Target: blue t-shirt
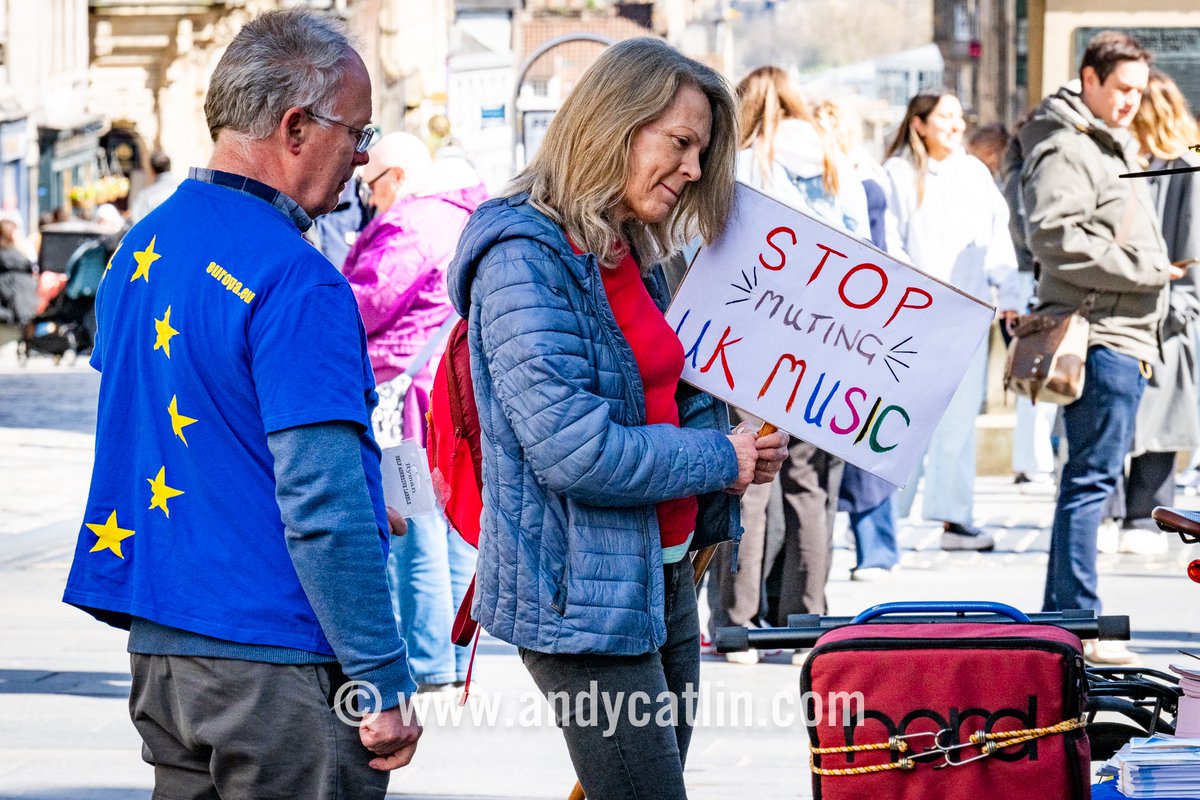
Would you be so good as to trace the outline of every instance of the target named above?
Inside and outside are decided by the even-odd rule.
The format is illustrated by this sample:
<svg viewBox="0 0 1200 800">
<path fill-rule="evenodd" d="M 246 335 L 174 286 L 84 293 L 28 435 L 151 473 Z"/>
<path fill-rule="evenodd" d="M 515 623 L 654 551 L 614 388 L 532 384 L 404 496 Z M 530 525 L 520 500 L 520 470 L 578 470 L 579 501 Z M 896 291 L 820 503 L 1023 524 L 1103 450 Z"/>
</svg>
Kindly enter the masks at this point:
<svg viewBox="0 0 1200 800">
<path fill-rule="evenodd" d="M 101 373 L 95 460 L 89 498 L 64 599 L 113 624 L 128 628 L 129 615 L 229 641 L 332 653 L 288 555 L 266 435 L 305 424 L 345 420 L 360 429 L 361 457 L 385 554 L 387 525 L 378 457 L 369 422 L 376 399 L 364 332 L 350 287 L 339 271 L 305 240 L 287 216 L 267 202 L 218 186 L 188 179 L 175 194 L 128 233 L 110 263 L 96 300 L 98 332 L 92 363 Z"/>
</svg>

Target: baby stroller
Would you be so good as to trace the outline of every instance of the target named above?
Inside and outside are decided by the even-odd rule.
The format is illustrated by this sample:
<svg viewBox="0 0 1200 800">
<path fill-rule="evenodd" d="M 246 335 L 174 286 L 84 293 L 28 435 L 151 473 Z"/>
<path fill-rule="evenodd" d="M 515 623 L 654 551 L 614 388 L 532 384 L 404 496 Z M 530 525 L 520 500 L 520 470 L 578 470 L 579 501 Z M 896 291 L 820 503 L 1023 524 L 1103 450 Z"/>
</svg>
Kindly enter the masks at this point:
<svg viewBox="0 0 1200 800">
<path fill-rule="evenodd" d="M 90 350 L 94 342 L 96 328 L 94 308 L 95 296 L 111 253 L 103 237 L 83 241 L 72 252 L 65 265 L 66 282 L 62 289 L 51 299 L 46 309 L 25 325 L 21 341 L 18 346 L 18 358 L 23 362 L 33 353 L 49 355 L 58 363 L 69 350 L 77 356 Z"/>
</svg>

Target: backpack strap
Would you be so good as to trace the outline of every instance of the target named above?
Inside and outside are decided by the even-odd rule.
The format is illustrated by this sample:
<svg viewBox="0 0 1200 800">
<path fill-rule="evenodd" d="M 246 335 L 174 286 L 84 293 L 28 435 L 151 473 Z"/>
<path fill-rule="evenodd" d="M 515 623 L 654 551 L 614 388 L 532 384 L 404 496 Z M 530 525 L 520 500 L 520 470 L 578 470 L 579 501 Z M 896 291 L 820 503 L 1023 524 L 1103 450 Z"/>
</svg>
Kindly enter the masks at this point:
<svg viewBox="0 0 1200 800">
<path fill-rule="evenodd" d="M 459 318 L 456 313 L 451 313 L 427 341 L 402 374 L 408 377 L 410 383 L 429 361 L 437 347 L 447 338 Z"/>
</svg>

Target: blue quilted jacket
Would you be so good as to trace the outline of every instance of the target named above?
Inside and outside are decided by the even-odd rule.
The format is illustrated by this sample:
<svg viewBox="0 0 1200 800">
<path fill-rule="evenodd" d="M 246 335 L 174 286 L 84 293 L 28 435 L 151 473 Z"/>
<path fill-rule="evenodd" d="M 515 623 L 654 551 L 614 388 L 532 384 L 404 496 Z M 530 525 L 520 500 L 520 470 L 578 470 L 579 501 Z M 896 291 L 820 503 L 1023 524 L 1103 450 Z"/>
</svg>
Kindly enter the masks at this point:
<svg viewBox="0 0 1200 800">
<path fill-rule="evenodd" d="M 708 542 L 740 537 L 739 503 L 721 490 L 737 477 L 736 456 L 726 437 L 729 413 L 723 404 L 682 384 L 678 396 L 682 427 L 644 424 L 644 395 L 635 359 L 611 312 L 594 255 L 575 256 L 562 229 L 518 196 L 491 200 L 473 213 L 448 272 L 449 295 L 459 313 L 468 318 L 472 376 L 482 429 L 484 505 L 473 616 L 496 638 L 540 652 L 638 655 L 657 649 L 665 642 L 662 560 L 655 503 L 692 494 L 701 498 L 696 540 Z M 657 269 L 646 282 L 660 306 L 666 299 L 666 283 Z"/>
</svg>

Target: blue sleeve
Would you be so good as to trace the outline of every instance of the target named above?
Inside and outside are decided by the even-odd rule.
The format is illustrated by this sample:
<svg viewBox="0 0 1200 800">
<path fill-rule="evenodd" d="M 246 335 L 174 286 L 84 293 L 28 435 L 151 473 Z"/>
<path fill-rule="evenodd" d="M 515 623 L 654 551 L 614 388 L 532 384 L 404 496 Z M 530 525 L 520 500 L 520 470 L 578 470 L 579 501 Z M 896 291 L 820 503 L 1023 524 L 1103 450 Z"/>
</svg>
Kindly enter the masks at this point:
<svg viewBox="0 0 1200 800">
<path fill-rule="evenodd" d="M 553 287 L 561 281 L 563 268 L 550 253 L 527 246 L 498 247 L 481 268 L 472 290 L 480 302 L 481 337 L 486 361 L 497 399 L 535 474 L 550 490 L 587 504 L 614 507 L 642 505 L 715 491 L 728 486 L 737 476 L 738 466 L 734 449 L 723 431 L 684 429 L 668 424 L 625 426 L 611 420 L 608 402 L 594 393 L 595 369 L 587 354 L 598 345 L 585 339 L 578 310 L 572 307 L 565 292 Z"/>
<path fill-rule="evenodd" d="M 381 710 L 393 707 L 418 688 L 410 676 L 405 643 L 399 638 L 392 609 L 378 529 L 362 467 L 358 433 L 346 423 L 326 423 L 280 430 L 269 435 L 268 443 L 275 460 L 276 494 L 284 525 L 289 554 L 308 599 L 344 671 L 352 679 L 373 683 L 382 699 Z"/>
<path fill-rule="evenodd" d="M 363 429 L 370 427 L 364 391 L 364 339 L 357 305 L 349 285 L 344 282 L 312 285 L 293 299 L 277 299 L 250 323 L 251 368 L 265 429 L 268 434 L 287 428 L 319 422 L 340 421 L 353 423 Z"/>
</svg>

